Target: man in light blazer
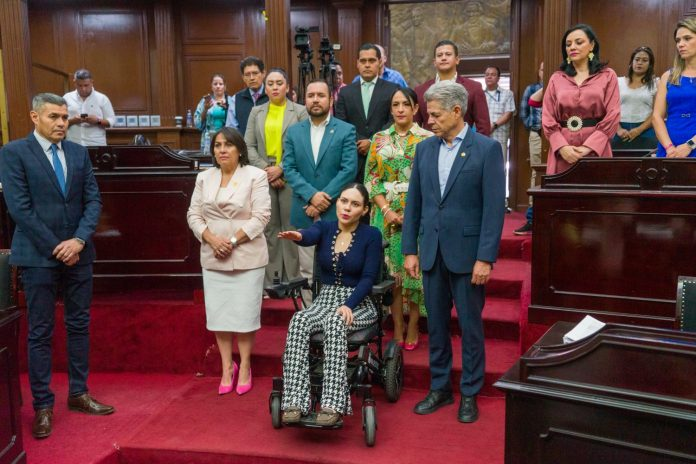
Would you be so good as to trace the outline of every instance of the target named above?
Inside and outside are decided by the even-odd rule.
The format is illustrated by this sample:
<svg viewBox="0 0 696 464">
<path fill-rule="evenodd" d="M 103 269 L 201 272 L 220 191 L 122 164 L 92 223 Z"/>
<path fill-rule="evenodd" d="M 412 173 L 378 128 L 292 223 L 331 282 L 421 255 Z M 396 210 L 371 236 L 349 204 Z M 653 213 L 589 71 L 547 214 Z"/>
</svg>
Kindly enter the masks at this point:
<svg viewBox="0 0 696 464">
<path fill-rule="evenodd" d="M 381 63 L 381 53 L 378 47 L 370 42 L 360 46 L 357 64 L 360 80 L 341 88 L 334 111 L 335 117 L 351 124 L 356 128 L 357 140 L 358 163 L 355 182 L 364 183 L 364 170 L 371 139 L 374 134 L 390 125 L 392 121 L 391 110 L 391 98 L 399 86 L 378 77 Z M 369 216 L 365 215 L 366 221 L 369 222 Z M 364 105 L 368 102 L 367 109 Z"/>
<path fill-rule="evenodd" d="M 300 276 L 298 247 L 293 241 L 277 239 L 280 231 L 294 230 L 290 222 L 290 213 L 292 201 L 292 189 L 286 182 L 283 175 L 282 163 L 277 165 L 275 157 L 267 156 L 266 132 L 265 127 L 271 101 L 258 106 L 253 107 L 249 116 L 246 132 L 244 136 L 247 146 L 250 164 L 266 171 L 268 178 L 271 201 L 271 218 L 265 230 L 265 234 L 268 246 L 269 260 L 265 274 L 264 287 L 268 288 L 273 284 L 273 280 L 276 276 L 283 281 L 291 280 Z M 305 107 L 286 99 L 282 125 L 282 133 L 281 137 L 284 141 L 288 127 L 309 118 Z M 278 79 L 282 80 L 284 88 L 281 95 L 284 100 L 287 92 L 288 84 L 287 76 L 284 70 L 277 68 L 269 69 L 264 86 L 267 92 L 278 91 Z M 274 81 L 269 83 L 269 78 Z M 275 99 L 272 94 L 270 98 Z"/>
<path fill-rule="evenodd" d="M 305 103 L 310 118 L 297 124 L 288 129 L 284 144 L 283 167 L 286 179 L 293 191 L 293 199 L 291 211 L 291 224 L 298 228 L 307 228 L 316 220 L 336 220 L 335 202 L 343 186 L 353 181 L 356 175 L 357 164 L 356 131 L 353 126 L 330 115 L 332 100 L 328 84 L 321 80 L 314 80 L 307 85 Z M 302 275 L 311 279 L 313 265 L 313 247 L 300 247 L 300 263 Z"/>
<path fill-rule="evenodd" d="M 414 279 L 422 269 L 425 303 L 428 317 L 429 351 L 431 386 L 427 397 L 415 406 L 414 413 L 429 414 L 443 406 L 454 402 L 450 377 L 452 362 L 452 350 L 449 326 L 453 301 L 456 308 L 461 331 L 462 373 L 459 385 L 461 396 L 458 418 L 460 422 L 475 422 L 479 416 L 475 397 L 483 385 L 485 368 L 483 324 L 481 315 L 485 300 L 485 286 L 497 256 L 504 218 L 505 180 L 501 147 L 496 141 L 473 131 L 464 121 L 468 93 L 461 84 L 445 81 L 432 85 L 425 94 L 431 130 L 437 135 L 418 143 L 410 181 L 402 231 L 402 252 L 405 256 L 404 267 Z"/>
<path fill-rule="evenodd" d="M 8 210 L 16 225 L 12 241 L 10 263 L 19 267 L 27 304 L 29 376 L 35 414 L 31 432 L 35 438 L 46 438 L 52 433 L 54 395 L 50 388 L 52 364 L 52 339 L 55 317 L 55 304 L 59 288 L 63 296 L 67 344 L 69 383 L 68 409 L 85 413 L 101 415 L 114 413 L 114 408 L 100 403 L 89 395 L 87 385 L 89 353 L 89 327 L 92 292 L 92 263 L 96 257 L 92 239 L 101 211 L 101 199 L 87 150 L 82 146 L 64 139 L 68 126 L 67 102 L 58 95 L 43 93 L 33 97 L 31 117 L 36 129 L 27 138 L 11 142 L 0 151 L 0 177 Z"/>
</svg>

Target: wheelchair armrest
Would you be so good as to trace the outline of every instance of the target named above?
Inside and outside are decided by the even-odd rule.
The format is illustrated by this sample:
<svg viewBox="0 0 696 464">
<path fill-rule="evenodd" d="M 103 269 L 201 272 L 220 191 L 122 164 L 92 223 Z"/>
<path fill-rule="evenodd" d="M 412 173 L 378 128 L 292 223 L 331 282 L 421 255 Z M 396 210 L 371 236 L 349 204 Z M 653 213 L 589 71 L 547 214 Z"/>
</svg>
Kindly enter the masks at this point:
<svg viewBox="0 0 696 464">
<path fill-rule="evenodd" d="M 395 283 L 394 279 L 387 279 L 377 284 L 373 285 L 371 295 L 383 295 L 389 291 L 394 287 Z"/>
<path fill-rule="evenodd" d="M 270 298 L 275 299 L 281 299 L 290 297 L 296 294 L 297 291 L 302 288 L 308 288 L 308 278 L 300 277 L 287 282 L 282 282 L 265 289 Z"/>
</svg>

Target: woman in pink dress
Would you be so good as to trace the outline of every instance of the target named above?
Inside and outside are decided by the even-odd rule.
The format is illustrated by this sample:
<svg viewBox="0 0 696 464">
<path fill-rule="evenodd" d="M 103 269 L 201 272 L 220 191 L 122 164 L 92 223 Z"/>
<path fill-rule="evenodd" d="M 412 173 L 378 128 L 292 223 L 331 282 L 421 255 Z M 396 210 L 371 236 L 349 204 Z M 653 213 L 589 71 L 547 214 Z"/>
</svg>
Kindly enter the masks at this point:
<svg viewBox="0 0 696 464">
<path fill-rule="evenodd" d="M 600 45 L 591 27 L 584 24 L 579 24 L 570 28 L 564 35 L 562 42 L 562 53 L 564 61 L 558 70 L 551 76 L 544 95 L 542 110 L 542 127 L 550 145 L 547 163 L 547 174 L 556 174 L 565 171 L 581 158 L 587 156 L 612 157 L 610 141 L 617 131 L 620 120 L 620 98 L 617 76 L 613 70 L 600 61 L 599 53 Z"/>
</svg>

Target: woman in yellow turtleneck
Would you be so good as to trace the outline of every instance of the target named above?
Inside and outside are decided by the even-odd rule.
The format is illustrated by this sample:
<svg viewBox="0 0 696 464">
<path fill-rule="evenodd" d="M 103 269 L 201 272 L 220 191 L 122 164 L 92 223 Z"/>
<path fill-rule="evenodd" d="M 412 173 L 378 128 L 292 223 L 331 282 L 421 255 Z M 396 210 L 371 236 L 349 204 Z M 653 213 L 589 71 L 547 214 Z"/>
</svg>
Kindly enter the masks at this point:
<svg viewBox="0 0 696 464">
<path fill-rule="evenodd" d="M 294 230 L 290 223 L 290 212 L 292 201 L 292 190 L 283 177 L 283 171 L 281 166 L 283 143 L 287 128 L 296 123 L 308 118 L 306 108 L 287 99 L 289 88 L 287 73 L 281 68 L 271 68 L 264 81 L 265 91 L 269 98 L 269 102 L 253 108 L 250 114 L 245 135 L 245 139 L 248 149 L 250 164 L 265 170 L 268 176 L 272 210 L 270 221 L 265 230 L 269 256 L 269 263 L 266 268 L 264 287 L 270 287 L 275 276 L 283 280 L 300 277 L 298 252 L 295 244 L 289 241 L 280 240 L 276 237 L 280 231 Z"/>
</svg>

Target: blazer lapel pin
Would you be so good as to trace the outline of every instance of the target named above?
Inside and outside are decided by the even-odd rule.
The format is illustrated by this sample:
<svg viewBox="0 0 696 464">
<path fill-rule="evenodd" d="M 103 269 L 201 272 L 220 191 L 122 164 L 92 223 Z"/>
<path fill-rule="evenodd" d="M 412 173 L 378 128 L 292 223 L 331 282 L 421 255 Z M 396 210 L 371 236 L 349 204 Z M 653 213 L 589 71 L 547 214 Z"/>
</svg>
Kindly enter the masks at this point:
<svg viewBox="0 0 696 464">
<path fill-rule="evenodd" d="M 333 134 L 334 133 L 334 129 L 331 129 L 330 132 L 330 134 Z"/>
<path fill-rule="evenodd" d="M 460 157 L 464 158 L 466 155 L 466 153 L 465 152 L 461 152 Z"/>
</svg>

